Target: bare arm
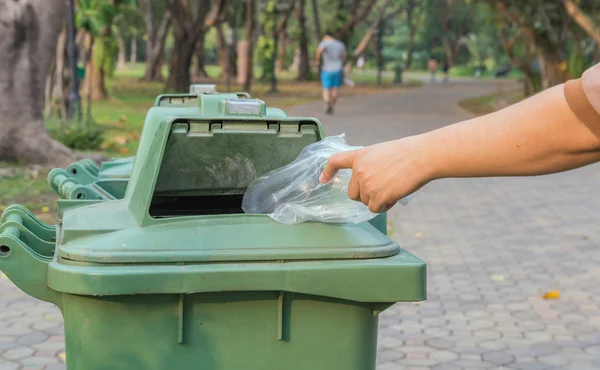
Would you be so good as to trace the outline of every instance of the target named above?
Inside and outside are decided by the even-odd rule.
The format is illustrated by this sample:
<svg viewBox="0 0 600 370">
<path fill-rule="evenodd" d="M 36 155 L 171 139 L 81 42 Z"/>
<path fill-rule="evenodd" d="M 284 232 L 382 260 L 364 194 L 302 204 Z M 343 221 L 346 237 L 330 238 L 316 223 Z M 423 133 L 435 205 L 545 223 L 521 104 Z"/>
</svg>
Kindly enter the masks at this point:
<svg viewBox="0 0 600 370">
<path fill-rule="evenodd" d="M 318 47 L 316 51 L 315 57 L 315 61 L 317 65 L 320 63 L 322 52 L 323 52 L 323 48 L 322 47 Z"/>
<path fill-rule="evenodd" d="M 424 139 L 437 149 L 431 152 L 431 174 L 432 178 L 453 177 L 536 175 L 552 173 L 580 167 L 600 160 L 600 141 L 584 124 L 579 121 L 566 102 L 563 91 L 563 84 L 552 88 L 533 97 L 501 111 L 460 123 L 429 133 Z"/>
<path fill-rule="evenodd" d="M 351 198 L 366 203 L 373 212 L 380 212 L 390 208 L 395 202 L 435 179 L 451 177 L 473 177 L 496 176 L 537 175 L 552 173 L 580 167 L 600 160 L 600 140 L 590 129 L 579 120 L 568 104 L 561 85 L 552 88 L 522 102 L 492 114 L 451 125 L 425 134 L 382 143 L 356 151 L 337 154 L 330 159 L 322 177 L 323 182 L 328 181 L 339 168 L 353 168 L 353 174 L 348 193 Z"/>
</svg>

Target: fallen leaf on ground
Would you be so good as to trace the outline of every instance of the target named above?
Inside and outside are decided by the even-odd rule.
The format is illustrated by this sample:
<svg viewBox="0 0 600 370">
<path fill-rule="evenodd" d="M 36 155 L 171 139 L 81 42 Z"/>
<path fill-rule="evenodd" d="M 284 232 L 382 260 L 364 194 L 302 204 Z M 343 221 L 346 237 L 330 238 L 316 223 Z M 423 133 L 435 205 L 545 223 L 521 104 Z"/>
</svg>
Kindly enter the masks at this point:
<svg viewBox="0 0 600 370">
<path fill-rule="evenodd" d="M 41 212 L 46 213 L 48 213 L 50 211 L 49 207 L 45 206 L 41 208 Z"/>
<path fill-rule="evenodd" d="M 424 235 L 423 234 L 422 232 L 418 232 L 415 234 L 415 238 L 420 238 Z"/>
<path fill-rule="evenodd" d="M 121 136 L 117 136 L 113 138 L 113 140 L 114 142 L 120 145 L 124 145 L 127 144 L 129 138 Z"/>
<path fill-rule="evenodd" d="M 504 276 L 500 275 L 492 275 L 491 278 L 491 280 L 496 281 L 504 281 Z"/>
<path fill-rule="evenodd" d="M 66 354 L 63 352 L 62 352 L 58 354 L 59 359 L 64 363 L 65 361 L 66 363 Z"/>
<path fill-rule="evenodd" d="M 542 296 L 542 298 L 547 300 L 554 299 L 558 299 L 560 298 L 560 294 L 558 291 L 554 290 L 547 292 Z"/>
</svg>

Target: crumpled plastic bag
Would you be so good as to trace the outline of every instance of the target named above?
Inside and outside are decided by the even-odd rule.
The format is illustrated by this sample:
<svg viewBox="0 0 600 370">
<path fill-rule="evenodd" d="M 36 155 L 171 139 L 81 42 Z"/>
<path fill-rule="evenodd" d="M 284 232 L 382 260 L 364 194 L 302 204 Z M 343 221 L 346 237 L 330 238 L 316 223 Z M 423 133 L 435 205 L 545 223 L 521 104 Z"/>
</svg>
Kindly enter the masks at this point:
<svg viewBox="0 0 600 370">
<path fill-rule="evenodd" d="M 304 148 L 296 159 L 288 165 L 270 172 L 258 178 L 251 183 L 243 197 L 242 208 L 246 213 L 255 214 L 267 214 L 276 221 L 289 225 L 312 221 L 328 223 L 359 223 L 368 221 L 378 215 L 369 211 L 368 207 L 361 203 L 350 199 L 347 194 L 348 186 L 353 172 L 349 169 L 339 170 L 332 180 L 325 184 L 320 183 L 319 178 L 329 158 L 335 153 L 359 149 L 362 147 L 348 146 L 343 135 L 328 137 Z M 410 199 L 406 198 L 398 203 L 405 205 Z"/>
</svg>

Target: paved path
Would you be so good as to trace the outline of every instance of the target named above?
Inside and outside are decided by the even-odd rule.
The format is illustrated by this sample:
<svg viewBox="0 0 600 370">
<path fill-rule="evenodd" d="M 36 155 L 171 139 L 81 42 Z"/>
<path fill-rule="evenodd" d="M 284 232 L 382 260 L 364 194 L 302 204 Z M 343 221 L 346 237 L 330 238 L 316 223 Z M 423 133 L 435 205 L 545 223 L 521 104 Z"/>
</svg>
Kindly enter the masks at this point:
<svg viewBox="0 0 600 370">
<path fill-rule="evenodd" d="M 394 228 L 392 236 L 404 247 L 428 263 L 428 301 L 415 304 L 398 304 L 384 313 L 380 320 L 378 370 L 427 369 L 600 369 L 600 195 L 600 166 L 592 166 L 574 172 L 536 178 L 482 179 L 445 180 L 429 184 L 419 192 L 413 203 L 407 207 L 393 209 L 389 215 Z M 470 117 L 455 104 L 462 98 L 494 92 L 490 83 L 459 82 L 445 86 L 428 86 L 399 95 L 373 96 L 343 100 L 334 117 L 320 115 L 328 135 L 346 132 L 350 144 L 368 144 L 423 132 Z M 546 302 L 539 296 L 553 288 L 561 292 L 561 299 Z M 322 109 L 320 103 L 296 109 L 292 114 L 308 114 L 314 109 Z"/>
<path fill-rule="evenodd" d="M 421 190 L 411 206 L 392 210 L 390 217 L 394 227 L 393 236 L 407 249 L 428 262 L 429 300 L 423 303 L 395 305 L 380 317 L 379 370 L 425 369 L 600 369 L 600 251 L 598 246 L 600 242 L 600 166 L 593 166 L 564 174 L 535 178 L 445 180 L 430 184 Z M 346 133 L 351 144 L 368 144 L 426 131 L 470 117 L 455 104 L 463 97 L 487 94 L 495 90 L 489 83 L 456 82 L 445 86 L 428 86 L 402 93 L 343 99 L 334 117 L 321 117 L 329 134 Z M 62 320 L 59 311 L 50 305 L 38 302 L 25 296 L 6 279 L 0 278 L 0 370 L 27 369 L 64 370 L 60 356 L 63 346 Z M 323 109 L 319 103 L 293 109 L 290 114 L 311 115 Z M 539 296 L 552 288 L 561 291 L 561 300 L 544 301 Z"/>
</svg>

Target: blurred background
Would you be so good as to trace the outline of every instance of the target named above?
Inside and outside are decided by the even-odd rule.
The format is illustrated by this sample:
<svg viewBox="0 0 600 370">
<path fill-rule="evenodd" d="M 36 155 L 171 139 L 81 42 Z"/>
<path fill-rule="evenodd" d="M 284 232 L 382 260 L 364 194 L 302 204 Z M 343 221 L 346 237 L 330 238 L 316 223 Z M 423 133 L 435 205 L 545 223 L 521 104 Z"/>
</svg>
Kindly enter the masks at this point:
<svg viewBox="0 0 600 370">
<path fill-rule="evenodd" d="M 48 203 L 44 166 L 70 163 L 82 153 L 104 157 L 134 155 L 144 117 L 155 96 L 162 92 L 188 92 L 191 83 L 216 83 L 219 91 L 246 91 L 284 109 L 320 98 L 319 67 L 314 61 L 315 49 L 327 30 L 346 45 L 348 53 L 345 96 L 417 87 L 430 78 L 425 76 L 431 59 L 435 59 L 439 73 L 447 66 L 449 78 L 508 79 L 516 83 L 493 94 L 465 99 L 460 105 L 477 114 L 486 113 L 568 79 L 579 77 L 585 69 L 600 59 L 600 2 L 591 0 L 197 0 L 4 0 L 0 2 L 0 37 L 7 42 L 0 44 L 0 83 L 5 97 L 0 103 L 2 125 L 7 128 L 0 136 L 0 205 L 22 203 L 36 209 Z"/>
</svg>

